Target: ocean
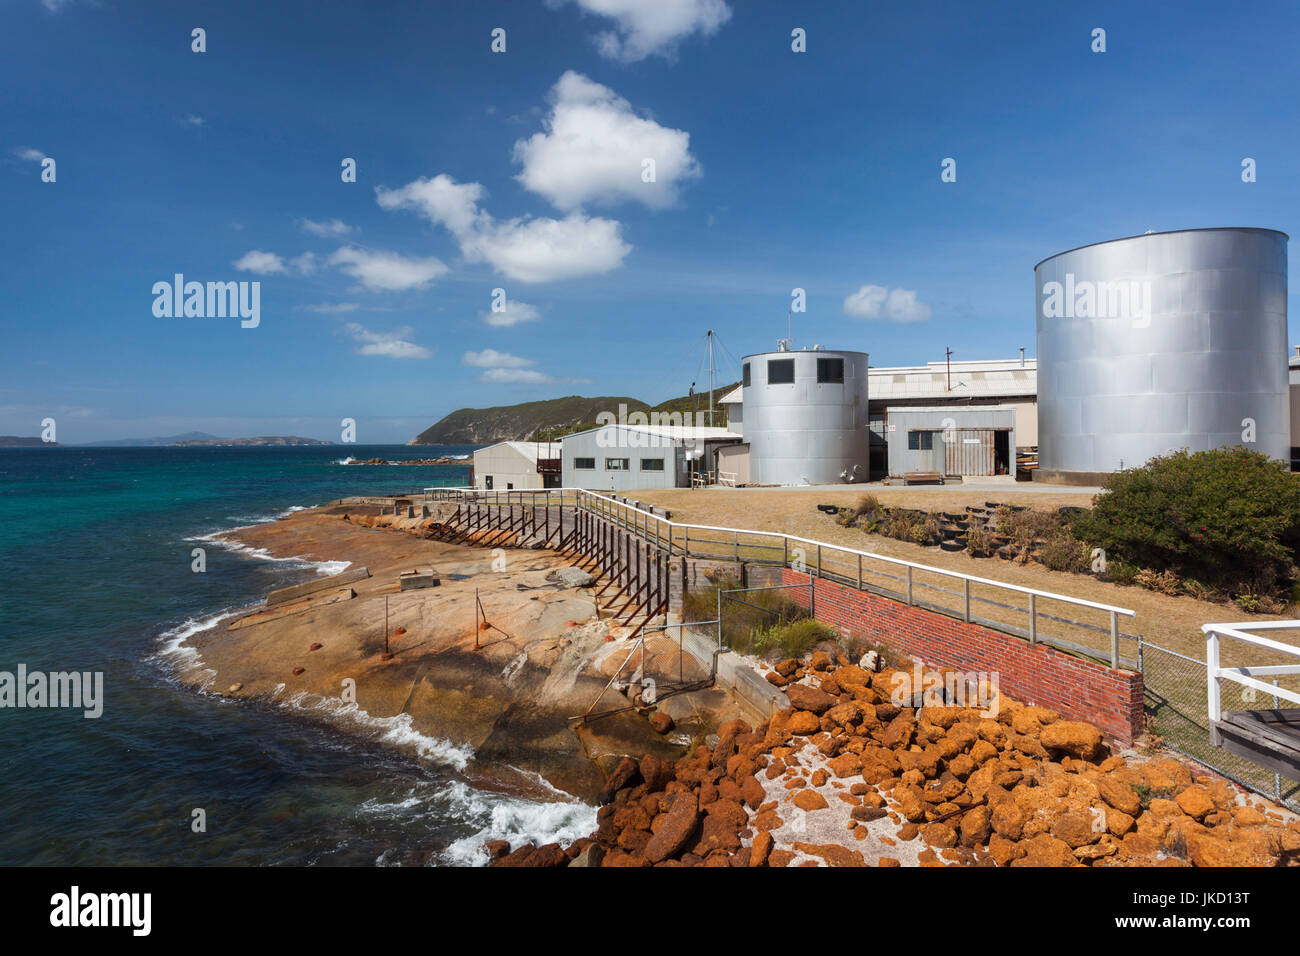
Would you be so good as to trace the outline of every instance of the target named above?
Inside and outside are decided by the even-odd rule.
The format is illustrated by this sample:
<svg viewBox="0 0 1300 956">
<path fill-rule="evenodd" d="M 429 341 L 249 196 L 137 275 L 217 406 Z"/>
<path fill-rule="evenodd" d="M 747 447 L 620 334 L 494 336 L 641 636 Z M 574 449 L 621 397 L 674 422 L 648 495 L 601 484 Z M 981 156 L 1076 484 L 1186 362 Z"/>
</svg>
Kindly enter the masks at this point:
<svg viewBox="0 0 1300 956">
<path fill-rule="evenodd" d="M 0 708 L 0 865 L 460 865 L 481 862 L 475 850 L 487 839 L 573 840 L 595 828 L 594 810 L 557 791 L 549 800 L 464 775 L 465 749 L 421 737 L 396 721 L 375 721 L 346 733 L 311 713 L 266 702 L 226 700 L 183 687 L 172 678 L 177 646 L 188 634 L 264 597 L 268 590 L 336 569 L 214 546 L 207 536 L 343 497 L 465 482 L 466 466 L 343 466 L 342 460 L 469 455 L 470 446 L 343 446 L 273 448 L 0 448 L 0 670 L 103 672 L 103 716 L 88 720 L 81 710 Z M 194 547 L 206 548 L 207 573 L 190 570 Z"/>
</svg>

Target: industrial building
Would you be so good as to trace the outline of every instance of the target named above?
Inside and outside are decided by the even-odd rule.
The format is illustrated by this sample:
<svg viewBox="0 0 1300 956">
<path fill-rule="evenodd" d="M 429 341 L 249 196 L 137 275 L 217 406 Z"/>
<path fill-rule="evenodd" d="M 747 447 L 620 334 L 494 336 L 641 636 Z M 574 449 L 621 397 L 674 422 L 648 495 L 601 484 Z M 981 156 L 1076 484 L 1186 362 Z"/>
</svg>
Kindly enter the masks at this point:
<svg viewBox="0 0 1300 956">
<path fill-rule="evenodd" d="M 1182 448 L 1197 451 L 1237 444 L 1289 461 L 1292 442 L 1287 364 L 1287 235 L 1270 229 L 1222 228 L 1152 233 L 1088 245 L 1049 257 L 1035 266 L 1038 340 L 1039 480 L 1092 484 L 1107 474 Z"/>
<path fill-rule="evenodd" d="M 886 441 L 889 478 L 898 478 L 920 473 L 944 476 L 1014 476 L 1015 466 L 1017 407 L 1011 405 L 945 406 L 926 407 L 890 407 L 887 411 Z"/>
<path fill-rule="evenodd" d="M 758 484 L 795 485 L 867 480 L 869 467 L 868 408 L 868 358 L 867 353 L 824 349 L 790 350 L 783 341 L 777 351 L 748 355 L 742 359 L 742 401 L 738 410 L 748 451 L 749 481 Z"/>
<path fill-rule="evenodd" d="M 473 452 L 471 476 L 473 487 L 483 490 L 526 490 L 559 487 L 561 478 L 561 447 L 559 443 L 515 441 L 504 441 Z"/>
<path fill-rule="evenodd" d="M 866 352 L 792 347 L 783 339 L 776 350 L 743 356 L 741 385 L 720 399 L 727 428 L 673 430 L 665 426 L 609 425 L 563 439 L 563 484 L 611 490 L 691 486 L 693 477 L 724 485 L 812 485 L 861 482 L 927 471 L 950 477 L 1015 476 L 1018 453 L 1038 454 L 1034 479 L 1096 485 L 1108 474 L 1184 447 L 1194 451 L 1239 444 L 1294 463 L 1300 456 L 1300 347 L 1287 363 L 1287 235 L 1270 229 L 1226 228 L 1155 232 L 1083 246 L 1045 259 L 1035 266 L 1037 357 L 1005 359 L 933 361 L 921 366 L 870 368 Z M 656 453 L 607 451 L 634 436 L 657 438 Z"/>
<path fill-rule="evenodd" d="M 691 487 L 693 476 L 707 475 L 707 484 L 717 483 L 718 451 L 740 442 L 741 436 L 725 428 L 613 423 L 565 436 L 560 441 L 563 486 L 613 491 L 683 487 Z"/>
</svg>

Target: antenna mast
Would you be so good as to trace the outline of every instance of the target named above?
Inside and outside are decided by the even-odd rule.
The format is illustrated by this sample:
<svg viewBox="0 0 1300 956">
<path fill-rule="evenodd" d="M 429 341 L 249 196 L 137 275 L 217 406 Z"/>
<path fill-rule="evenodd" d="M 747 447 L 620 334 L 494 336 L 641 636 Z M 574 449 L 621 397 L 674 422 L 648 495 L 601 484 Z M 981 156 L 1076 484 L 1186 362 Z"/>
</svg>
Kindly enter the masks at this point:
<svg viewBox="0 0 1300 956">
<path fill-rule="evenodd" d="M 709 403 L 708 410 L 710 428 L 714 422 L 713 416 L 714 412 L 714 363 L 713 342 L 714 332 L 711 330 L 707 330 L 707 340 L 709 367 Z"/>
</svg>

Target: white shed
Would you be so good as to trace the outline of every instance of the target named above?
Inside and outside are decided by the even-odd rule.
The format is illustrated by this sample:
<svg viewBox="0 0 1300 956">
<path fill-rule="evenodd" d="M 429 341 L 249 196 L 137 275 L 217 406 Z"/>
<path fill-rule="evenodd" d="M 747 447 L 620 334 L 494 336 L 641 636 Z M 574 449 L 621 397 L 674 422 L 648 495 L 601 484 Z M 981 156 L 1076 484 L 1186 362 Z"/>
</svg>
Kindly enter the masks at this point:
<svg viewBox="0 0 1300 956">
<path fill-rule="evenodd" d="M 504 441 L 473 452 L 473 479 L 475 488 L 485 490 L 528 490 L 559 486 L 560 474 L 558 462 L 561 456 L 561 445 L 554 442 Z"/>
</svg>

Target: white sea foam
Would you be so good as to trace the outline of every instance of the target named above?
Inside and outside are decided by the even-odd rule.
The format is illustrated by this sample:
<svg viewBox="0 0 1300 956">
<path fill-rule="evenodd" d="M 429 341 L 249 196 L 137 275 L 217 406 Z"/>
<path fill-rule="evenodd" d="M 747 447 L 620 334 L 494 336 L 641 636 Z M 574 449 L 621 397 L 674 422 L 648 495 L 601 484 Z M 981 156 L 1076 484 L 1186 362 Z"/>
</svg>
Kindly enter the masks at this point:
<svg viewBox="0 0 1300 956">
<path fill-rule="evenodd" d="M 444 862 L 453 865 L 484 866 L 488 861 L 481 848 L 489 840 L 506 840 L 513 850 L 529 842 L 540 845 L 557 842 L 565 845 L 590 834 L 597 826 L 596 809 L 571 798 L 546 802 L 482 791 L 456 781 L 443 790 L 441 800 L 453 817 L 479 828 L 475 833 L 451 843 L 443 853 Z"/>
<path fill-rule="evenodd" d="M 341 465 L 347 465 L 357 460 L 353 457 L 349 456 L 342 459 L 336 460 L 336 464 Z"/>
<path fill-rule="evenodd" d="M 375 739 L 383 743 L 414 751 L 420 758 L 448 765 L 461 771 L 473 756 L 473 749 L 467 745 L 459 745 L 447 740 L 428 736 L 413 728 L 411 714 L 403 713 L 388 717 L 376 717 L 361 709 L 357 704 L 306 692 L 299 692 L 285 700 L 284 704 L 298 709 L 322 712 L 332 718 L 351 723 L 371 732 Z"/>
<path fill-rule="evenodd" d="M 188 673 L 201 666 L 203 662 L 198 650 L 188 643 L 190 638 L 248 610 L 255 605 L 251 604 L 240 607 L 229 608 L 201 617 L 191 618 L 159 635 L 157 649 L 150 658 L 163 664 L 175 674 Z M 208 689 L 217 675 L 214 670 L 207 670 L 205 679 L 200 686 L 201 691 Z"/>
<path fill-rule="evenodd" d="M 275 556 L 266 549 L 247 545 L 227 537 L 238 529 L 232 529 L 198 536 L 192 536 L 183 540 L 211 544 L 252 559 L 314 568 L 322 575 L 331 575 L 340 573 L 350 567 L 353 562 L 336 560 L 313 560 L 300 556 Z"/>
</svg>

